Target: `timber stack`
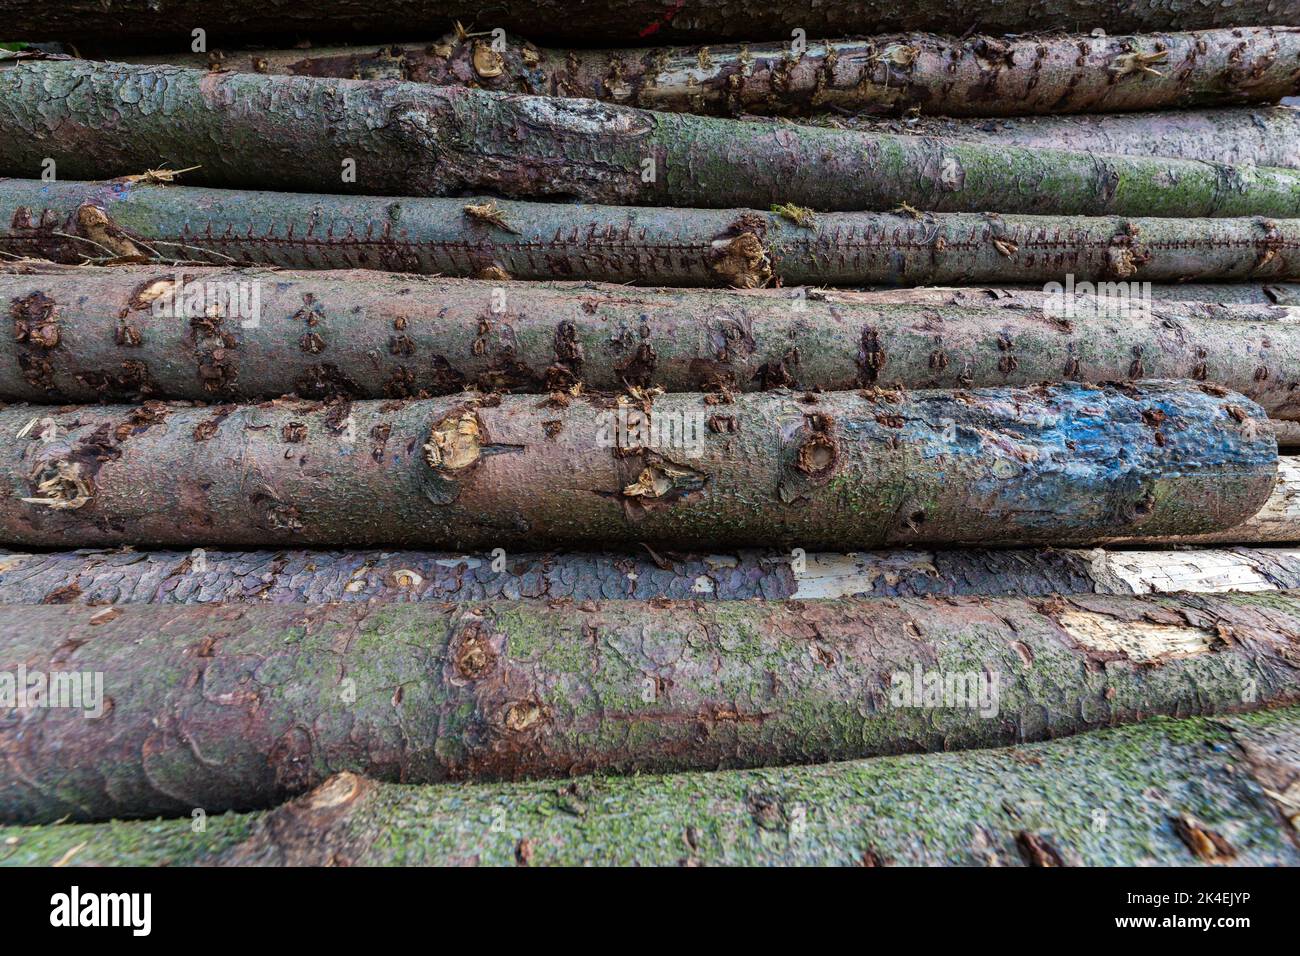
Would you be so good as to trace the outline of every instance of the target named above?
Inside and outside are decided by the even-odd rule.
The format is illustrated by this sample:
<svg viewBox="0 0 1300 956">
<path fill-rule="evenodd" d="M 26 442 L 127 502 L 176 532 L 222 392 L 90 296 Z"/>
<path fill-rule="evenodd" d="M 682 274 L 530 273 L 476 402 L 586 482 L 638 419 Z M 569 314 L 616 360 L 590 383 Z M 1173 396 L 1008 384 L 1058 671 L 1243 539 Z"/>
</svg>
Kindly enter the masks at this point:
<svg viewBox="0 0 1300 956">
<path fill-rule="evenodd" d="M 743 11 L 692 0 L 524 0 L 315 4 L 0 0 L 0 649 L 0 862 L 19 864 L 969 864 L 1300 863 L 1295 736 L 1300 732 L 1300 108 L 1300 5 L 1257 0 L 1226 5 L 972 0 L 956 15 L 941 2 L 791 2 Z"/>
</svg>

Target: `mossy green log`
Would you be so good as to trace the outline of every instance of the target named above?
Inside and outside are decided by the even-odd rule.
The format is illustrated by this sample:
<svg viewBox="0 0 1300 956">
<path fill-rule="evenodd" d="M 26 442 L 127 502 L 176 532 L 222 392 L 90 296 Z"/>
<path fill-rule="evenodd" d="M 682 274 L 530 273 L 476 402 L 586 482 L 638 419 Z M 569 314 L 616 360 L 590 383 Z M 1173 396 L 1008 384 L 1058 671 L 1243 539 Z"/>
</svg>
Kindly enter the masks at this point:
<svg viewBox="0 0 1300 956">
<path fill-rule="evenodd" d="M 52 167 L 63 180 L 135 176 L 152 169 L 190 170 L 185 180 L 201 186 L 394 196 L 461 196 L 483 191 L 512 197 L 626 205 L 729 208 L 791 203 L 819 210 L 889 210 L 904 205 L 941 212 L 1169 217 L 1300 216 L 1300 170 L 1221 166 L 1175 158 L 1112 155 L 768 123 L 644 110 L 586 99 L 564 99 L 415 83 L 266 75 L 70 60 L 0 60 L 0 175 L 47 178 Z"/>
<path fill-rule="evenodd" d="M 357 604 L 230 606 L 8 606 L 1 609 L 0 674 L 97 675 L 76 701 L 54 694 L 0 714 L 0 820 L 24 823 L 268 807 L 343 770 L 409 783 L 820 763 L 880 754 L 990 747 L 1051 738 L 1150 717 L 1244 711 L 1300 700 L 1300 600 L 1292 591 L 1247 594 L 1014 598 L 975 597 L 699 602 L 494 601 L 453 604 Z"/>
<path fill-rule="evenodd" d="M 1295 795 L 1300 774 L 1300 712 L 1291 709 L 1227 718 L 1164 719 L 1043 743 L 951 754 L 901 756 L 810 767 L 492 785 L 388 786 L 343 773 L 298 800 L 268 813 L 209 815 L 200 830 L 192 819 L 0 828 L 0 865 L 538 865 L 782 865 L 1139 866 L 1300 865 Z"/>
</svg>

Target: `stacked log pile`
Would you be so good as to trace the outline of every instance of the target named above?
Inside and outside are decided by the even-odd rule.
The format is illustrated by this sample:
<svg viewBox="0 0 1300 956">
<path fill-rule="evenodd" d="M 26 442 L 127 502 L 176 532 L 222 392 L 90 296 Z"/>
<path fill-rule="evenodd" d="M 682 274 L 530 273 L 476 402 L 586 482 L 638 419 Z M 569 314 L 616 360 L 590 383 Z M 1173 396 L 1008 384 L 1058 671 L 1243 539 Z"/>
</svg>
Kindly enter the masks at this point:
<svg viewBox="0 0 1300 956">
<path fill-rule="evenodd" d="M 968 3 L 959 23 L 944 3 L 789 3 L 741 12 L 715 3 L 602 0 L 563 12 L 550 0 L 428 4 L 285 3 L 0 3 L 0 345 L 0 864 L 968 864 L 1299 863 L 1294 794 L 1300 682 L 1300 111 L 1300 9 L 1261 1 L 1187 7 L 1097 1 Z"/>
</svg>

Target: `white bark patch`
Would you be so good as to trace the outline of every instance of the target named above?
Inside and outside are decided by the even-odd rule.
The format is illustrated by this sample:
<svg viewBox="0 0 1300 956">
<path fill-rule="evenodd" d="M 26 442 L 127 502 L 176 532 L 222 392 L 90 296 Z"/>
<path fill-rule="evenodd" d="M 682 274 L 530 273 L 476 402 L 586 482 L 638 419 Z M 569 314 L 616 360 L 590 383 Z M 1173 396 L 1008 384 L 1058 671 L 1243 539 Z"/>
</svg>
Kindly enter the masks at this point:
<svg viewBox="0 0 1300 956">
<path fill-rule="evenodd" d="M 890 585 L 896 584 L 906 574 L 925 573 L 938 575 L 931 556 L 928 552 L 901 551 L 839 554 L 826 553 L 808 555 L 806 570 L 796 575 L 794 599 L 834 598 L 850 596 L 870 592 L 878 579 L 882 578 Z"/>
<path fill-rule="evenodd" d="M 1188 591 L 1207 593 L 1276 590 L 1277 586 L 1259 572 L 1249 557 L 1232 551 L 1208 550 L 1204 551 L 1159 551 L 1105 552 L 1100 556 L 1104 569 L 1119 578 L 1137 594 Z M 1300 557 L 1300 549 L 1279 549 L 1276 553 L 1281 558 L 1290 560 Z"/>
<path fill-rule="evenodd" d="M 1076 643 L 1090 650 L 1123 653 L 1132 661 L 1149 663 L 1192 657 L 1209 652 L 1215 636 L 1205 629 L 1187 626 L 1118 620 L 1108 615 L 1082 611 L 1066 611 L 1059 616 L 1059 623 Z"/>
</svg>

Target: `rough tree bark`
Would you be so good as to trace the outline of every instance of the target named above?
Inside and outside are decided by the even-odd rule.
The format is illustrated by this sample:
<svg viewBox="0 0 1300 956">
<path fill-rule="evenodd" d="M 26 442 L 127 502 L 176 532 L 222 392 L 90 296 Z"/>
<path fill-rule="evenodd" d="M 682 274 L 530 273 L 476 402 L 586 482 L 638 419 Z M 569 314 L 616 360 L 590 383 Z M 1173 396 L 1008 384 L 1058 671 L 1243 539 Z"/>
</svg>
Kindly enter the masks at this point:
<svg viewBox="0 0 1300 956">
<path fill-rule="evenodd" d="M 190 820 L 0 828 L 0 865 L 183 865 L 221 863 L 272 865 L 964 865 L 1190 865 L 1231 862 L 1248 865 L 1296 865 L 1294 784 L 1300 771 L 1293 743 L 1300 730 L 1300 712 L 1283 710 L 1238 716 L 1174 721 L 1163 719 L 1007 749 L 878 758 L 826 766 L 545 782 L 421 787 L 379 784 L 344 773 L 275 812 L 211 816 L 198 834 Z"/>
<path fill-rule="evenodd" d="M 0 62 L 0 174 L 37 177 L 55 160 L 60 178 L 83 179 L 133 175 L 163 166 L 186 170 L 195 185 L 361 194 L 443 196 L 482 191 L 527 198 L 560 198 L 614 204 L 726 207 L 790 203 L 825 210 L 888 210 L 903 204 L 936 211 L 1143 216 L 1300 216 L 1300 171 L 1262 167 L 1226 167 L 1179 159 L 1089 154 L 654 112 L 589 100 L 559 99 L 412 83 L 270 76 L 79 61 L 18 61 Z"/>
<path fill-rule="evenodd" d="M 1272 428 L 1258 405 L 1217 387 L 1153 382 L 1101 387 L 1069 384 L 970 391 L 797 393 L 784 390 L 737 395 L 633 392 L 622 397 L 460 395 L 441 399 L 377 402 L 279 400 L 261 405 L 15 407 L 0 412 L 0 538 L 14 546 L 63 547 L 131 544 L 162 547 L 407 546 L 478 550 L 654 544 L 697 549 L 751 545 L 846 550 L 923 542 L 1065 544 L 1118 536 L 1195 534 L 1232 528 L 1260 510 L 1274 485 L 1278 457 Z M 218 339 L 205 359 L 215 377 L 239 357 Z M 319 379 L 328 384 L 336 371 L 322 363 Z"/>
<path fill-rule="evenodd" d="M 1051 738 L 1164 713 L 1188 717 L 1300 701 L 1300 600 L 1289 591 L 1254 594 L 1024 599 L 970 598 L 717 603 L 675 602 L 412 604 L 230 607 L 8 607 L 3 610 L 7 639 L 0 653 L 5 672 L 102 674 L 103 705 L 15 708 L 0 716 L 0 820 L 25 823 L 267 807 L 344 769 L 408 783 L 610 772 L 631 773 L 821 762 L 908 751 L 983 748 Z"/>
<path fill-rule="evenodd" d="M 1101 279 L 1162 282 L 1237 280 L 1274 281 L 1300 277 L 1300 220 L 1002 216 L 994 214 L 829 213 L 813 215 L 786 206 L 780 211 L 610 207 L 469 199 L 397 199 L 207 189 L 119 182 L 93 183 L 0 180 L 0 253 L 64 261 L 196 261 L 220 265 L 243 263 L 299 268 L 354 268 L 497 279 L 577 279 L 675 286 L 724 285 L 751 288 L 771 283 L 820 285 L 1014 283 Z"/>
<path fill-rule="evenodd" d="M 810 117 L 810 121 L 842 128 L 1031 147 L 1141 156 L 1168 156 L 1225 163 L 1294 168 L 1300 166 L 1300 110 L 1290 105 L 1249 109 L 1188 110 L 1123 114 L 1037 116 L 1033 117 L 965 119 L 930 117 L 896 119 L 828 113 Z"/>
<path fill-rule="evenodd" d="M 812 42 L 798 52 L 788 43 L 602 50 L 541 48 L 526 40 L 454 32 L 434 42 L 355 47 L 161 53 L 121 57 L 132 63 L 278 75 L 395 80 L 564 97 L 590 98 L 648 109 L 727 115 L 746 113 L 792 115 L 829 108 L 898 115 L 914 108 L 936 116 L 980 116 L 1109 112 L 1272 102 L 1300 92 L 1300 30 L 1281 26 L 1135 36 L 1060 35 L 962 38 L 922 33 Z"/>
<path fill-rule="evenodd" d="M 1227 530 L 1188 536 L 1176 536 L 1147 541 L 1162 546 L 1181 544 L 1267 544 L 1300 543 L 1300 457 L 1280 456 L 1278 463 L 1274 489 L 1264 506 L 1248 520 Z"/>
<path fill-rule="evenodd" d="M 1116 33 L 1239 26 L 1300 25 L 1300 10 L 1276 0 L 1239 0 L 1227 7 L 1214 0 L 1050 0 L 980 0 L 955 7 L 947 0 L 921 0 L 903 5 L 889 0 L 789 0 L 765 7 L 701 0 L 481 0 L 431 3 L 427 0 L 392 0 L 381 8 L 362 0 L 337 0 L 308 8 L 287 0 L 228 0 L 218 5 L 198 0 L 67 0 L 54 6 L 39 0 L 1 0 L 7 38 L 14 40 L 83 40 L 100 45 L 133 38 L 163 39 L 190 47 L 192 28 L 206 28 L 215 44 L 226 44 L 251 35 L 354 35 L 357 31 L 435 34 L 450 28 L 455 19 L 482 29 L 502 28 L 541 38 L 612 42 L 616 45 L 686 39 L 787 39 L 795 26 L 815 37 L 915 30 L 941 31 L 962 35 L 977 28 L 993 33 L 1070 29 L 1086 32 L 1099 25 Z"/>
<path fill-rule="evenodd" d="M 674 391 L 749 390 L 777 387 L 837 390 L 880 384 L 910 388 L 962 388 L 1069 380 L 1100 382 L 1147 378 L 1207 380 L 1245 394 L 1278 419 L 1300 419 L 1300 325 L 1291 307 L 1157 303 L 1126 294 L 1120 300 L 1026 294 L 997 299 L 971 294 L 969 304 L 895 303 L 876 293 L 633 290 L 620 286 L 475 282 L 367 272 L 279 272 L 270 270 L 58 267 L 0 266 L 0 309 L 7 308 L 14 334 L 0 337 L 0 397 L 34 402 L 77 402 L 150 398 L 241 399 L 282 396 L 309 381 L 323 360 L 331 363 L 352 398 L 404 397 L 454 393 L 465 387 L 532 392 L 582 385 L 593 390 L 619 390 L 631 384 Z M 216 318 L 232 361 L 226 374 L 213 377 L 204 344 Z"/>
<path fill-rule="evenodd" d="M 711 555 L 665 552 L 531 554 L 347 551 L 259 551 L 253 552 L 92 550 L 27 554 L 0 551 L 0 604 L 258 604 L 425 602 L 532 599 L 585 601 L 673 599 L 698 601 L 947 595 L 1046 596 L 1054 594 L 1140 594 L 1185 591 L 1205 593 L 1300 588 L 1300 550 L 1235 548 L 1149 551 L 1091 549 L 893 551 L 803 554 L 747 550 Z"/>
</svg>

